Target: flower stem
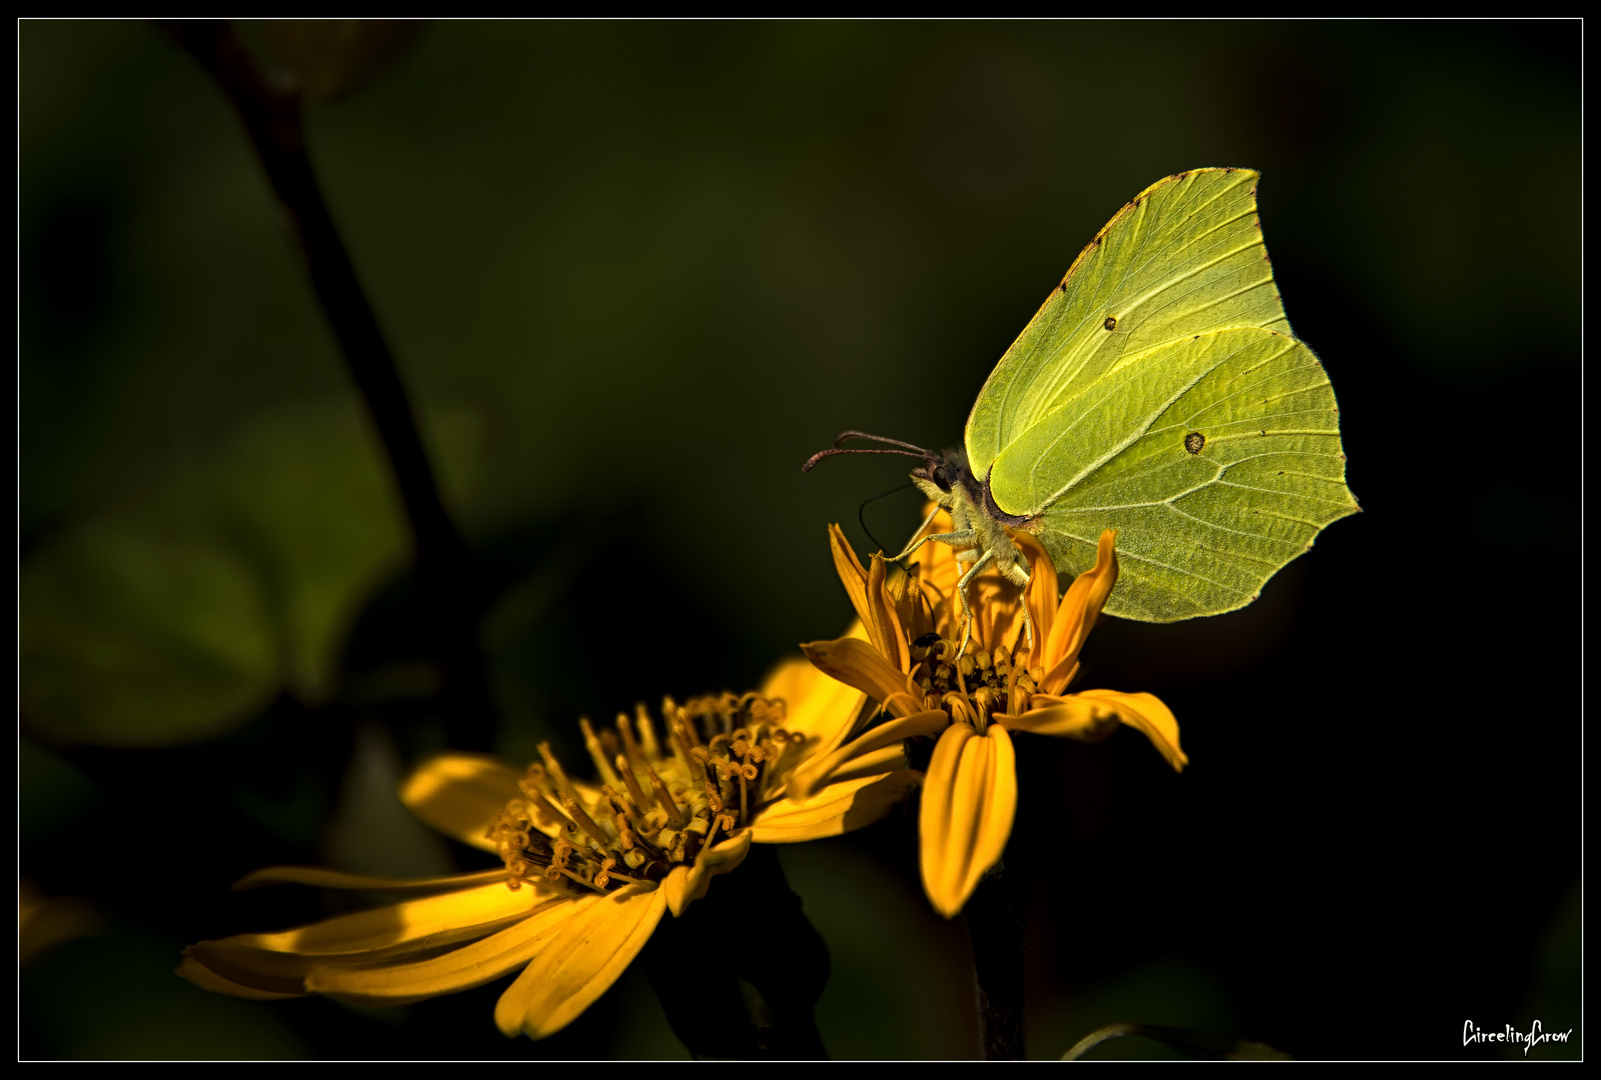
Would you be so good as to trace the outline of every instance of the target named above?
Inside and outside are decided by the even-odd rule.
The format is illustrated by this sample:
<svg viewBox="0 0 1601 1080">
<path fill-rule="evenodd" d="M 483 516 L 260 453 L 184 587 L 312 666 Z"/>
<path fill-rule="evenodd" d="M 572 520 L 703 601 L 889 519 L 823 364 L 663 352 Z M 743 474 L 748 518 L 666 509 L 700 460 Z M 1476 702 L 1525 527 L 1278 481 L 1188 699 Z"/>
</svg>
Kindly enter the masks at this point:
<svg viewBox="0 0 1601 1080">
<path fill-rule="evenodd" d="M 964 910 L 973 951 L 977 1004 L 985 1060 L 1021 1060 L 1024 1054 L 1023 1001 L 1023 897 L 1018 874 L 1008 873 L 1003 861 L 980 883 Z"/>
<path fill-rule="evenodd" d="M 387 455 L 413 536 L 417 578 L 427 624 L 433 629 L 433 647 L 444 674 L 444 694 L 452 744 L 467 749 L 489 749 L 492 731 L 485 665 L 477 644 L 481 605 L 465 545 L 444 507 L 405 386 L 321 191 L 307 151 L 298 90 L 288 82 L 265 75 L 227 22 L 181 21 L 157 25 L 196 59 L 234 105 L 289 221 L 312 284 L 339 345 L 349 373 L 364 402 Z"/>
<path fill-rule="evenodd" d="M 670 1026 L 696 1058 L 820 1060 L 828 1056 L 815 1024 L 814 1009 L 829 976 L 830 962 L 826 944 L 804 915 L 800 900 L 789 888 L 773 848 L 756 844 L 736 871 L 713 880 L 705 898 L 695 901 L 680 918 L 665 917 L 639 957 L 645 974 L 657 992 Z M 729 939 L 729 928 L 749 928 L 754 932 Z"/>
</svg>

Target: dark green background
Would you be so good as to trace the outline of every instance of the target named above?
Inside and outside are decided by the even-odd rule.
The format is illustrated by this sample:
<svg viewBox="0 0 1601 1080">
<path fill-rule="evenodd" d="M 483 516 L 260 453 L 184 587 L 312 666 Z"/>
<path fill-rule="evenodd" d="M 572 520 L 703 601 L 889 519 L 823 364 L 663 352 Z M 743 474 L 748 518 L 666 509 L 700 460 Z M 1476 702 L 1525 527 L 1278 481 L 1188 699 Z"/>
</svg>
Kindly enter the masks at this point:
<svg viewBox="0 0 1601 1080">
<path fill-rule="evenodd" d="M 1031 867 L 1028 1052 L 1054 1058 L 1095 1025 L 1121 1018 L 1238 1034 L 1304 1057 L 1494 1057 L 1460 1042 L 1461 1025 L 1578 1027 L 1580 756 L 1580 24 L 1576 23 L 437 23 L 390 73 L 348 101 L 310 110 L 310 144 L 332 207 L 414 395 L 456 516 L 502 600 L 490 620 L 500 751 L 524 758 L 543 737 L 581 754 L 571 722 L 671 695 L 750 686 L 796 642 L 836 635 L 851 614 L 827 558 L 824 524 L 840 520 L 865 552 L 856 506 L 904 475 L 892 459 L 836 460 L 804 478 L 798 464 L 848 426 L 931 445 L 954 444 L 981 380 L 1085 242 L 1126 201 L 1159 177 L 1209 164 L 1261 169 L 1260 213 L 1289 319 L 1326 365 L 1341 403 L 1349 482 L 1366 513 L 1337 523 L 1242 613 L 1167 627 L 1107 623 L 1090 642 L 1085 685 L 1158 692 L 1178 714 L 1192 766 L 1178 777 L 1131 731 L 1095 747 L 1020 737 L 1021 811 L 1007 862 Z M 316 917 L 319 899 L 282 890 L 232 896 L 228 883 L 262 863 L 321 860 L 368 870 L 429 868 L 463 856 L 411 826 L 388 793 L 406 758 L 448 744 L 419 654 L 400 517 L 344 369 L 238 122 L 194 63 L 142 24 L 20 24 L 20 540 L 22 591 L 21 872 L 50 894 L 89 897 L 106 932 L 61 946 L 22 974 L 22 1052 L 28 1056 L 681 1056 L 649 987 L 633 972 L 565 1034 L 537 1047 L 494 1031 L 494 987 L 381 1014 L 316 1000 L 259 1006 L 206 995 L 169 975 L 183 943 Z M 929 913 L 911 862 L 916 818 L 895 817 L 862 835 L 783 851 L 790 880 L 831 949 L 835 974 L 817 1014 L 835 1057 L 949 1057 L 976 1053 L 964 930 Z M 905 493 L 867 507 L 874 534 L 895 545 L 915 523 L 917 497 Z"/>
</svg>

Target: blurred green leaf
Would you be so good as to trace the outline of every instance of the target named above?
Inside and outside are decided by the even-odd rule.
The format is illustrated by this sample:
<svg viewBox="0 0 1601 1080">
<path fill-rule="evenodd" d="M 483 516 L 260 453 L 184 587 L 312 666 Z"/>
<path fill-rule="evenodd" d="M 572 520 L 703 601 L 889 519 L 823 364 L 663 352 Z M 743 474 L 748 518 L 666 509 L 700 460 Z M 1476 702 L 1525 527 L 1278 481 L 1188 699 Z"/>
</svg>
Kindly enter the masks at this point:
<svg viewBox="0 0 1601 1080">
<path fill-rule="evenodd" d="M 308 702 L 326 701 L 335 691 L 340 649 L 357 608 L 406 558 L 406 537 L 387 476 L 355 404 L 346 401 L 280 409 L 257 416 L 210 450 L 176 461 L 131 495 L 44 538 L 21 570 L 21 696 L 25 721 L 49 740 L 123 746 L 167 745 L 214 737 L 253 715 L 282 688 Z M 436 449 L 457 464 L 442 471 L 459 479 L 472 471 L 459 462 L 472 455 L 472 423 L 460 414 L 434 424 Z"/>
</svg>

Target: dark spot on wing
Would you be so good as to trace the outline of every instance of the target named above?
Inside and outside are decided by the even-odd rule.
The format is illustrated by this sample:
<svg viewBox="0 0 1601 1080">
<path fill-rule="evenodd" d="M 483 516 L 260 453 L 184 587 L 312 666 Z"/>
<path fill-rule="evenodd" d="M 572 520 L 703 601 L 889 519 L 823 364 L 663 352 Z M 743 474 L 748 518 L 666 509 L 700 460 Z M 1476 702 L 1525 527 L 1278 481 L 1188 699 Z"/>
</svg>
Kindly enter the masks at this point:
<svg viewBox="0 0 1601 1080">
<path fill-rule="evenodd" d="M 1065 280 L 1057 286 L 1059 291 L 1065 294 L 1067 290 L 1067 283 Z"/>
<path fill-rule="evenodd" d="M 1199 432 L 1189 432 L 1184 439 L 1184 444 L 1185 448 L 1190 454 L 1195 455 L 1199 454 L 1205 444 L 1205 435 Z"/>
<path fill-rule="evenodd" d="M 1116 329 L 1117 321 L 1114 316 L 1108 316 L 1103 323 L 1104 329 L 1108 331 L 1112 331 Z"/>
</svg>

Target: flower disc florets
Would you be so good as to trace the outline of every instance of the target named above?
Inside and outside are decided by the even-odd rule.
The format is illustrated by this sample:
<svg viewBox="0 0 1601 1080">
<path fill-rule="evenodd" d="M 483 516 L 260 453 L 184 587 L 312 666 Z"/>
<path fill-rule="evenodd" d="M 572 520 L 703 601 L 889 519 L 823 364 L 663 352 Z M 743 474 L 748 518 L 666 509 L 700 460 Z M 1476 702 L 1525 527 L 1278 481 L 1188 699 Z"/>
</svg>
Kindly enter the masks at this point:
<svg viewBox="0 0 1601 1080">
<path fill-rule="evenodd" d="M 1027 650 L 971 648 L 959 655 L 959 643 L 932 632 L 914 641 L 910 651 L 916 683 L 923 692 L 923 708 L 946 711 L 953 720 L 969 722 L 982 731 L 993 714 L 1024 713 L 1044 676 L 1043 666 L 1029 667 Z"/>
<path fill-rule="evenodd" d="M 585 742 L 600 781 L 599 786 L 569 778 L 546 744 L 540 744 L 542 763 L 531 763 L 518 785 L 523 797 L 510 800 L 486 832 L 506 866 L 508 886 L 514 890 L 537 877 L 584 892 L 603 892 L 632 883 L 659 883 L 677 866 L 694 864 L 699 853 L 721 834 L 730 834 L 750 824 L 753 814 L 779 786 L 783 773 L 800 758 L 804 735 L 783 729 L 784 701 L 726 693 L 693 698 L 680 707 L 669 697 L 663 704 L 665 742 L 642 704 L 633 719 L 619 713 L 615 728 L 596 731 L 587 719 L 580 720 Z"/>
</svg>

